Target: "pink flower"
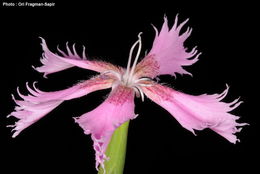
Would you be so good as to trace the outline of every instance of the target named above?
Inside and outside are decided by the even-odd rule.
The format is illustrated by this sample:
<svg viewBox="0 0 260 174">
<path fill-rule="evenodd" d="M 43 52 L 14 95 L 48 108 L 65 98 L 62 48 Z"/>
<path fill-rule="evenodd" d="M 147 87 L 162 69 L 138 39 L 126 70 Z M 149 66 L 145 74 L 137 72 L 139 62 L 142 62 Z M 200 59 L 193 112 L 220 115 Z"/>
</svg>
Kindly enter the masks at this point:
<svg viewBox="0 0 260 174">
<path fill-rule="evenodd" d="M 202 130 L 208 127 L 232 143 L 239 141 L 234 133 L 241 131 L 241 126 L 248 125 L 245 123 L 237 123 L 239 117 L 229 113 L 234 109 L 239 106 L 241 102 L 237 99 L 230 103 L 223 102 L 224 97 L 227 95 L 228 87 L 223 93 L 210 95 L 205 94 L 197 96 L 190 95 L 179 92 L 151 80 L 161 75 L 189 74 L 183 67 L 192 65 L 197 61 L 200 54 L 195 47 L 189 51 L 183 45 L 186 39 L 190 36 L 192 29 L 188 28 L 182 35 L 180 31 L 187 22 L 187 20 L 178 25 L 178 17 L 177 15 L 173 27 L 169 28 L 166 16 L 160 32 L 154 27 L 156 34 L 152 47 L 149 53 L 138 63 L 138 60 L 142 46 L 141 37 L 141 32 L 138 36 L 138 40 L 133 45 L 130 51 L 127 67 L 123 68 L 106 62 L 101 61 L 89 60 L 85 55 L 85 47 L 81 56 L 78 55 L 74 44 L 72 52 L 67 43 L 67 49 L 66 53 L 58 49 L 59 54 L 55 54 L 49 50 L 43 37 L 42 42 L 43 54 L 41 60 L 42 66 L 35 68 L 38 72 L 44 73 L 44 78 L 49 74 L 61 71 L 75 66 L 86 69 L 96 71 L 99 75 L 83 82 L 77 84 L 70 88 L 64 90 L 52 92 L 44 92 L 36 88 L 34 83 L 32 89 L 27 83 L 26 86 L 30 94 L 28 95 L 23 95 L 18 91 L 21 100 L 13 99 L 17 105 L 14 110 L 9 116 L 13 116 L 19 119 L 13 126 L 14 130 L 13 138 L 15 137 L 23 130 L 43 117 L 54 109 L 64 101 L 80 97 L 97 90 L 111 88 L 111 92 L 105 101 L 95 109 L 74 119 L 83 130 L 85 134 L 90 134 L 94 144 L 93 146 L 96 153 L 96 169 L 100 165 L 104 168 L 104 162 L 107 158 L 105 154 L 108 145 L 115 129 L 128 120 L 133 119 L 137 116 L 134 111 L 134 96 L 140 97 L 143 101 L 145 95 L 153 101 L 165 109 L 185 128 L 195 134 L 194 130 Z M 137 47 L 137 54 L 132 62 L 133 52 Z"/>
</svg>

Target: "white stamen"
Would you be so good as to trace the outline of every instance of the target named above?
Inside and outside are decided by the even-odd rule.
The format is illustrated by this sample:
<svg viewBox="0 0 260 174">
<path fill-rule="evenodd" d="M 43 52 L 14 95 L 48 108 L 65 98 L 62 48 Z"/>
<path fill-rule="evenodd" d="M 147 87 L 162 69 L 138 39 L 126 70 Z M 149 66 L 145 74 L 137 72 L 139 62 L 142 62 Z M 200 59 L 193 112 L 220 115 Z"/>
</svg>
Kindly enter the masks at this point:
<svg viewBox="0 0 260 174">
<path fill-rule="evenodd" d="M 133 76 L 136 65 L 140 54 L 142 45 L 141 40 L 141 36 L 142 32 L 141 31 L 138 35 L 138 39 L 139 37 L 138 42 L 139 44 L 138 51 L 135 58 L 133 65 L 131 69 L 131 71 L 129 75 L 129 80 L 131 81 L 132 80 L 132 76 Z"/>
<path fill-rule="evenodd" d="M 129 55 L 127 67 L 126 73 L 126 77 L 128 77 L 130 69 L 131 62 L 133 51 L 135 47 L 139 42 L 139 38 L 133 45 L 130 50 Z"/>
<path fill-rule="evenodd" d="M 111 74 L 115 75 L 118 79 L 119 80 L 121 81 L 122 79 L 121 80 L 121 75 L 117 72 L 112 70 L 108 70 L 101 73 L 105 75 L 106 74 L 112 73 Z"/>
<path fill-rule="evenodd" d="M 129 55 L 127 67 L 126 71 L 124 75 L 124 80 L 126 84 L 131 83 L 132 77 L 134 72 L 135 66 L 136 68 L 137 61 L 139 57 L 141 49 L 141 39 L 140 35 L 143 33 L 141 31 L 138 35 L 138 39 L 133 45 L 130 50 Z M 135 48 L 138 43 L 139 45 L 135 59 L 132 67 L 130 67 L 131 65 L 132 55 Z"/>
<path fill-rule="evenodd" d="M 142 102 L 144 101 L 144 94 L 141 88 L 137 85 L 135 85 L 134 88 L 134 90 L 140 94 Z"/>
<path fill-rule="evenodd" d="M 139 86 L 144 87 L 150 87 L 154 85 L 152 84 L 138 84 Z"/>
<path fill-rule="evenodd" d="M 137 98 L 141 97 L 140 96 L 140 93 L 138 89 L 136 87 L 132 87 L 132 88 L 135 92 Z"/>
<path fill-rule="evenodd" d="M 134 83 L 137 83 L 141 81 L 152 81 L 152 79 L 147 77 L 143 77 L 145 78 L 141 78 L 134 81 Z"/>
</svg>

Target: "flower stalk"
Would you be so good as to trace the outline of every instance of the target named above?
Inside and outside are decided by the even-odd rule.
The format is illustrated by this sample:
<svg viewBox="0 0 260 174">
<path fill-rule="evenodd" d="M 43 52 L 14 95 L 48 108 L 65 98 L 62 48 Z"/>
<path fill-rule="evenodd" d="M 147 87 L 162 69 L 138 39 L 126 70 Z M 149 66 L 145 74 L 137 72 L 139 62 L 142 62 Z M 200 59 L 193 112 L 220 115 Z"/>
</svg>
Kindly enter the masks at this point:
<svg viewBox="0 0 260 174">
<path fill-rule="evenodd" d="M 106 151 L 106 155 L 109 159 L 110 160 L 106 160 L 104 164 L 105 168 L 104 169 L 100 166 L 98 174 L 123 174 L 124 167 L 125 161 L 126 148 L 127 144 L 127 139 L 129 123 L 131 121 L 128 121 L 126 122 L 116 129 L 113 135 Z"/>
</svg>

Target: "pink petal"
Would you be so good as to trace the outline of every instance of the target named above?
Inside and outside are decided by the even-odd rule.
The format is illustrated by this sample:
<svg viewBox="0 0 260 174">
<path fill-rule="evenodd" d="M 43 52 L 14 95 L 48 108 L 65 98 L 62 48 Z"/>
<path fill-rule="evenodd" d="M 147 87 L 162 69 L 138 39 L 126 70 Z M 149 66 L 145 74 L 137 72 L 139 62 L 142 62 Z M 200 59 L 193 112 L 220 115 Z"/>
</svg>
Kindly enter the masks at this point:
<svg viewBox="0 0 260 174">
<path fill-rule="evenodd" d="M 9 127 L 14 127 L 13 131 L 15 131 L 12 137 L 16 137 L 20 132 L 34 123 L 50 112 L 63 102 L 64 100 L 68 100 L 86 95 L 91 92 L 102 89 L 109 88 L 112 86 L 113 79 L 112 79 L 105 75 L 102 75 L 80 83 L 74 86 L 67 89 L 53 92 L 45 92 L 41 91 L 35 87 L 35 82 L 33 86 L 34 89 L 30 88 L 28 84 L 26 84 L 28 91 L 33 95 L 26 95 L 28 96 L 22 95 L 18 89 L 18 93 L 22 100 L 17 100 L 12 96 L 14 101 L 17 105 L 12 113 L 7 116 L 13 116 L 19 119 L 14 125 L 9 125 Z"/>
<path fill-rule="evenodd" d="M 107 146 L 109 143 L 114 131 L 118 127 L 123 123 L 131 119 L 135 118 L 134 107 L 134 91 L 130 88 L 118 85 L 116 88 L 114 88 L 106 100 L 99 106 L 95 109 L 75 119 L 75 120 L 83 129 L 85 134 L 91 134 L 91 137 L 94 142 L 93 146 L 96 153 L 96 169 L 100 165 L 104 168 L 104 162 L 107 158 L 105 154 Z"/>
<path fill-rule="evenodd" d="M 180 31 L 184 25 L 188 20 L 188 19 L 183 22 L 178 26 L 178 16 L 176 16 L 174 26 L 169 30 L 167 18 L 165 16 L 163 25 L 161 30 L 158 35 L 158 30 L 154 27 L 156 33 L 152 48 L 146 57 L 141 61 L 139 66 L 143 66 L 149 63 L 149 66 L 144 66 L 148 68 L 143 69 L 145 75 L 138 75 L 141 76 L 147 76 L 153 78 L 159 75 L 171 75 L 175 76 L 176 73 L 183 74 L 187 74 L 191 75 L 190 73 L 183 69 L 183 66 L 189 66 L 195 63 L 198 59 L 199 54 L 198 54 L 195 46 L 191 51 L 187 51 L 187 49 L 183 45 L 186 39 L 190 36 L 192 29 L 188 28 L 184 33 L 180 35 Z M 146 62 L 153 62 L 152 69 L 150 63 Z"/>
<path fill-rule="evenodd" d="M 58 51 L 64 56 L 60 56 L 57 54 L 55 54 L 49 50 L 45 41 L 43 38 L 41 38 L 42 42 L 42 48 L 44 52 L 43 51 L 42 59 L 40 60 L 43 65 L 39 67 L 35 68 L 38 72 L 44 73 L 44 77 L 49 74 L 57 72 L 76 66 L 82 68 L 99 72 L 103 72 L 109 70 L 113 70 L 121 73 L 121 69 L 109 63 L 101 61 L 90 61 L 86 59 L 85 52 L 85 47 L 83 47 L 82 59 L 79 55 L 78 55 L 75 48 L 75 43 L 73 46 L 73 52 L 72 52 L 69 47 L 67 42 L 66 46 L 67 50 L 67 54 L 58 48 Z"/>
<path fill-rule="evenodd" d="M 12 131 L 15 131 L 13 135 L 11 136 L 14 138 L 23 130 L 31 125 L 40 119 L 51 111 L 55 108 L 60 104 L 63 102 L 61 101 L 49 101 L 51 102 L 39 103 L 41 104 L 36 104 L 29 106 L 23 105 L 19 107 L 16 107 L 15 111 L 14 111 L 9 115 L 14 117 L 19 118 L 19 122 L 18 120 L 14 125 L 10 125 L 7 127 L 14 127 Z"/>
<path fill-rule="evenodd" d="M 172 89 L 155 83 L 152 87 L 143 87 L 143 91 L 149 98 L 172 114 L 172 115 L 182 126 L 195 134 L 193 130 L 202 130 L 206 128 L 209 128 L 216 132 L 225 138 L 232 143 L 236 143 L 236 141 L 239 141 L 235 135 L 235 133 L 241 131 L 237 127 L 248 125 L 245 123 L 237 123 L 236 121 L 239 117 L 229 113 L 229 112 L 238 107 L 241 102 L 238 102 L 238 99 L 230 103 L 226 103 L 221 101 L 226 95 L 228 91 L 228 87 L 224 92 L 220 94 L 207 95 L 207 94 L 196 96 L 186 94 L 176 91 Z"/>
</svg>

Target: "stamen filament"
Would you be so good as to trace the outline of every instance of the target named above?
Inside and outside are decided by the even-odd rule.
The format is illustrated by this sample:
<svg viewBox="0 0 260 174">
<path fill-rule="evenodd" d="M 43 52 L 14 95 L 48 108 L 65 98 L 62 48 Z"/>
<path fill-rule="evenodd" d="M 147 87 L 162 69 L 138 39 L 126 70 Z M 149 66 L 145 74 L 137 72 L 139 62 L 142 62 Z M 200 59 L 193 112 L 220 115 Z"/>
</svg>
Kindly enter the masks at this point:
<svg viewBox="0 0 260 174">
<path fill-rule="evenodd" d="M 126 77 L 128 77 L 130 69 L 131 62 L 133 51 L 135 47 L 139 42 L 139 38 L 133 45 L 130 50 L 129 55 L 127 67 L 126 74 L 125 73 Z"/>
<path fill-rule="evenodd" d="M 108 74 L 109 74 L 109 73 L 114 75 L 117 79 L 121 81 L 122 79 L 121 80 L 121 75 L 119 73 L 112 70 L 109 70 L 105 71 L 101 74 L 105 74 L 103 75 Z"/>
<path fill-rule="evenodd" d="M 136 68 L 137 61 L 139 57 L 141 49 L 141 39 L 140 35 L 143 33 L 141 31 L 138 35 L 138 39 L 133 45 L 130 50 L 129 55 L 127 67 L 126 71 L 123 77 L 124 82 L 127 86 L 130 82 L 131 84 L 133 74 L 134 72 L 135 66 Z M 133 64 L 131 68 L 131 65 L 132 55 L 135 48 L 136 48 L 137 44 L 139 44 L 136 56 L 135 57 L 134 63 Z"/>
<path fill-rule="evenodd" d="M 139 37 L 138 41 L 139 45 L 137 53 L 133 64 L 131 68 L 131 73 L 130 71 L 129 77 L 129 79 L 128 77 L 129 81 L 131 81 L 133 76 L 136 65 L 140 54 L 142 45 L 141 40 L 141 36 L 142 32 L 141 31 L 138 35 L 138 39 Z"/>
<path fill-rule="evenodd" d="M 132 88 L 136 91 L 134 92 L 137 92 L 140 96 L 143 103 L 144 101 L 144 94 L 141 88 L 137 85 Z"/>
<path fill-rule="evenodd" d="M 151 81 L 149 82 L 154 81 L 152 79 L 147 77 L 143 77 L 143 78 L 138 79 L 133 82 L 135 83 L 139 83 L 141 81 Z"/>
</svg>

